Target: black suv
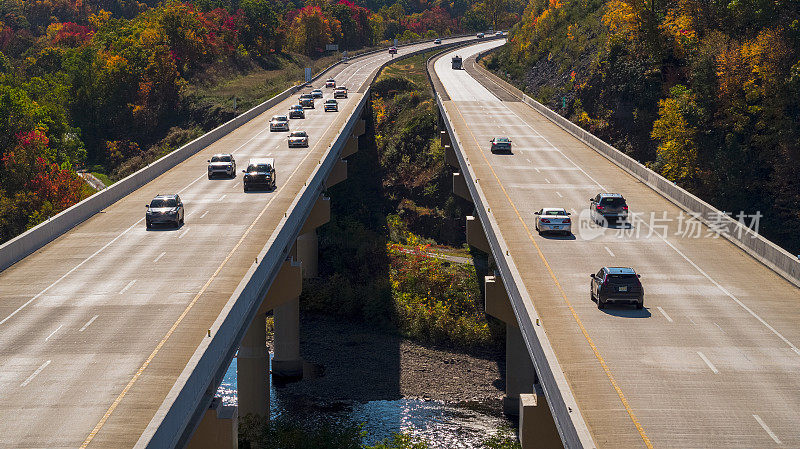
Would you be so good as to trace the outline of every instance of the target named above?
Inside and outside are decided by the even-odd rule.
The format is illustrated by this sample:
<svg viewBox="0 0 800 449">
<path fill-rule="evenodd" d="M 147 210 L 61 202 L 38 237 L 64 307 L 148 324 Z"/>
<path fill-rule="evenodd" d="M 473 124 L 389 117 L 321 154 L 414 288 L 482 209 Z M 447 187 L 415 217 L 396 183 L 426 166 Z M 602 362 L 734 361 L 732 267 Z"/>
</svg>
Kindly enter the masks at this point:
<svg viewBox="0 0 800 449">
<path fill-rule="evenodd" d="M 251 159 L 246 170 L 243 170 L 244 175 L 243 180 L 243 188 L 245 192 L 257 186 L 274 189 L 276 188 L 276 181 L 274 163 L 274 159 L 270 158 L 262 159 Z"/>
<path fill-rule="evenodd" d="M 598 309 L 602 309 L 609 303 L 625 303 L 632 304 L 638 309 L 643 309 L 643 302 L 644 290 L 640 280 L 640 275 L 636 274 L 632 268 L 622 267 L 603 267 L 595 274 L 591 274 L 590 294 L 592 300 L 597 302 Z"/>
<path fill-rule="evenodd" d="M 600 223 L 602 218 L 609 222 L 614 221 L 625 221 L 628 217 L 628 206 L 625 199 L 621 194 L 613 193 L 601 193 L 590 199 L 590 213 L 593 221 Z"/>
<path fill-rule="evenodd" d="M 149 229 L 155 224 L 159 224 L 163 223 L 170 224 L 177 228 L 181 226 L 184 222 L 184 209 L 183 204 L 178 194 L 171 195 L 157 195 L 150 203 L 146 205 L 146 228 Z"/>
</svg>

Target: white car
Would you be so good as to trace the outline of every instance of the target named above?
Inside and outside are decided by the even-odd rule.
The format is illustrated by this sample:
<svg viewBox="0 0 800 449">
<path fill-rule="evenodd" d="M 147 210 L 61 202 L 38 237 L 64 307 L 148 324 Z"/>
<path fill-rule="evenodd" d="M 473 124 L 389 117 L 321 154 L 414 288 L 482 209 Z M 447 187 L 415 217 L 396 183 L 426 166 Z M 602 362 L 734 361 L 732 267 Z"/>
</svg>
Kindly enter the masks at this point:
<svg viewBox="0 0 800 449">
<path fill-rule="evenodd" d="M 279 131 L 289 131 L 289 120 L 287 116 L 283 115 L 276 115 L 271 118 L 270 123 L 270 132 Z"/>
<path fill-rule="evenodd" d="M 544 208 L 534 213 L 536 215 L 535 228 L 540 234 L 546 232 L 553 232 L 558 233 L 571 234 L 571 224 L 570 213 L 562 208 Z"/>
<path fill-rule="evenodd" d="M 292 131 L 288 137 L 288 145 L 290 148 L 295 147 L 309 147 L 309 138 L 308 134 L 304 131 Z"/>
<path fill-rule="evenodd" d="M 313 98 L 323 98 L 323 91 L 320 89 L 315 89 L 311 91 L 311 96 L 312 94 Z"/>
</svg>

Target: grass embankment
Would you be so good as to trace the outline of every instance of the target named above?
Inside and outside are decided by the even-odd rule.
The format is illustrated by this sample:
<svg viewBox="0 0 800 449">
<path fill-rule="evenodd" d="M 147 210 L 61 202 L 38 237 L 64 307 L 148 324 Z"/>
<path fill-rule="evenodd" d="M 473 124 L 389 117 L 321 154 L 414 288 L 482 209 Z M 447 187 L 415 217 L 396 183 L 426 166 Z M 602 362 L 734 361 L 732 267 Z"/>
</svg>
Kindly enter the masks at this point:
<svg viewBox="0 0 800 449">
<path fill-rule="evenodd" d="M 443 148 L 438 138 L 437 113 L 425 72 L 425 63 L 430 54 L 423 54 L 389 65 L 379 76 L 372 89 L 372 109 L 368 127 L 375 130 L 361 139 L 361 150 L 348 160 L 348 180 L 330 189 L 329 194 L 333 197 L 331 222 L 320 229 L 320 278 L 306 282 L 301 303 L 305 309 L 378 323 L 422 343 L 442 345 L 468 350 L 497 347 L 502 340 L 502 326 L 488 319 L 483 312 L 479 276 L 464 245 L 463 217 L 471 206 L 455 199 L 451 192 L 450 172 L 445 166 Z"/>
</svg>

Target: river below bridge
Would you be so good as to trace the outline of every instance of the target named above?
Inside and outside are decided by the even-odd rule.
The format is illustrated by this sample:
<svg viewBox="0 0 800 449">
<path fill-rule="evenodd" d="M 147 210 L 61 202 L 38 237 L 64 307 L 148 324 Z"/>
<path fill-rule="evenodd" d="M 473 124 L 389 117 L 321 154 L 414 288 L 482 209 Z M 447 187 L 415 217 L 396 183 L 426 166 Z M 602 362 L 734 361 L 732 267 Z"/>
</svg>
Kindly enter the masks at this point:
<svg viewBox="0 0 800 449">
<path fill-rule="evenodd" d="M 345 423 L 362 423 L 367 435 L 364 443 L 373 444 L 398 432 L 410 434 L 427 442 L 430 447 L 440 449 L 479 448 L 487 438 L 504 428 L 514 428 L 515 424 L 502 414 L 503 366 L 490 354 L 479 356 L 426 347 L 372 328 L 351 323 L 345 325 L 334 319 L 306 316 L 301 319 L 301 346 L 304 359 L 323 367 L 321 376 L 285 385 L 270 384 L 271 416 L 302 420 L 319 418 Z M 237 404 L 236 361 L 235 357 L 218 391 L 225 404 Z"/>
</svg>

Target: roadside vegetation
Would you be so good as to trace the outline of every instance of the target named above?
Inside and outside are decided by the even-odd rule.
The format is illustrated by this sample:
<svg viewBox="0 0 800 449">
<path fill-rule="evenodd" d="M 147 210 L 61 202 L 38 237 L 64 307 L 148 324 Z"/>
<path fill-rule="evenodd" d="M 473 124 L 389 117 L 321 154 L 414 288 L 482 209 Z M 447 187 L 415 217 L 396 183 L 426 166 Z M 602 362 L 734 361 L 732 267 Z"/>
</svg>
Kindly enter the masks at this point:
<svg viewBox="0 0 800 449">
<path fill-rule="evenodd" d="M 631 0 L 530 0 L 520 22 L 511 31 L 510 44 L 486 61 L 487 66 L 545 104 L 724 211 L 751 215 L 761 211 L 760 232 L 793 253 L 800 253 L 800 73 L 800 3 L 791 1 L 733 0 L 710 1 L 672 0 L 663 2 Z"/>
<path fill-rule="evenodd" d="M 362 320 L 384 326 L 418 342 L 470 350 L 496 348 L 502 340 L 503 327 L 483 314 L 480 284 L 483 273 L 473 265 L 471 252 L 465 247 L 463 222 L 469 206 L 452 196 L 450 172 L 445 166 L 443 149 L 438 136 L 437 113 L 426 74 L 425 63 L 431 53 L 402 60 L 385 68 L 372 88 L 372 112 L 360 151 L 348 159 L 348 181 L 329 189 L 333 198 L 331 222 L 320 229 L 320 277 L 306 282 L 301 303 L 307 310 Z"/>
<path fill-rule="evenodd" d="M 318 2 L 294 0 L 196 0 L 192 2 L 147 0 L 141 1 L 115 0 L 5 0 L 0 3 L 0 217 L 0 244 L 93 193 L 75 172 L 84 168 L 109 185 L 275 94 L 302 80 L 305 66 L 319 71 L 342 55 L 325 49 L 330 43 L 351 54 L 391 42 L 450 35 L 487 27 L 486 11 L 499 22 L 511 23 L 518 17 L 512 13 L 500 13 L 496 0 L 475 0 L 408 2 L 329 0 Z"/>
<path fill-rule="evenodd" d="M 365 442 L 369 436 L 362 426 L 354 423 L 330 422 L 323 420 L 299 420 L 279 417 L 266 422 L 255 419 L 249 415 L 240 421 L 239 448 L 248 449 L 253 447 L 289 449 L 429 449 L 429 444 L 406 433 L 396 433 L 391 437 L 373 445 Z M 486 438 L 479 449 L 517 449 L 521 447 L 510 429 L 501 429 L 494 435 Z"/>
</svg>

